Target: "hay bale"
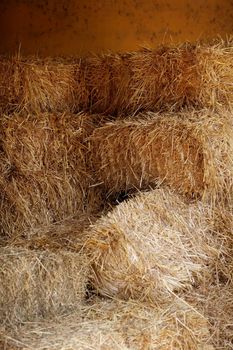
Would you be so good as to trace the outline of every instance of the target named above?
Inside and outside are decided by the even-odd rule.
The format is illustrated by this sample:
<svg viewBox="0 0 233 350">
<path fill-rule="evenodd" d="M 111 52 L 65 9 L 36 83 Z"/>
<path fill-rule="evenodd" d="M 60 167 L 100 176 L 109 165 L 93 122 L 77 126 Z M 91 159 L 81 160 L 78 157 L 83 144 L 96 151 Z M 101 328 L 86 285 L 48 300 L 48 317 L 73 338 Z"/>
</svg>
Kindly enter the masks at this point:
<svg viewBox="0 0 233 350">
<path fill-rule="evenodd" d="M 1 168 L 0 175 L 0 222 L 2 235 L 13 236 L 19 233 L 27 232 L 41 225 L 45 225 L 70 218 L 77 217 L 86 210 L 91 215 L 92 201 L 96 211 L 97 199 L 89 196 L 89 187 L 91 179 L 86 163 L 87 146 L 85 142 L 86 137 L 92 132 L 95 125 L 93 117 L 82 114 L 75 115 L 69 114 L 15 114 L 9 117 L 5 116 L 1 118 L 0 134 L 1 144 L 0 164 Z"/>
<path fill-rule="evenodd" d="M 233 341 L 233 285 L 232 281 L 219 281 L 222 277 L 218 270 L 216 276 L 215 283 L 207 284 L 202 288 L 195 289 L 183 296 L 186 301 L 207 318 L 209 322 L 210 338 L 215 348 L 219 350 L 222 349 L 231 349 Z"/>
<path fill-rule="evenodd" d="M 94 55 L 87 57 L 83 64 L 84 70 L 85 82 L 87 89 L 89 92 L 89 108 L 91 112 L 113 115 L 125 111 L 128 104 L 127 94 L 126 92 L 129 86 L 130 79 L 131 77 L 129 63 L 129 58 L 131 54 L 124 53 L 124 54 L 109 53 L 105 54 Z"/>
<path fill-rule="evenodd" d="M 231 349 L 233 342 L 233 282 L 230 283 L 211 286 L 208 290 L 208 296 L 205 292 L 206 301 L 204 303 L 204 307 L 203 309 L 204 313 L 208 318 L 211 326 L 209 328 L 211 332 L 213 343 L 217 349 Z"/>
<path fill-rule="evenodd" d="M 48 250 L 51 252 L 56 252 L 61 249 L 76 252 L 81 250 L 83 245 L 85 241 L 85 232 L 88 231 L 89 226 L 94 224 L 100 215 L 89 215 L 88 213 L 84 213 L 79 215 L 78 219 L 71 219 L 65 220 L 47 225 L 42 225 L 24 233 L 24 235 L 18 235 L 10 237 L 3 237 L 0 240 L 0 246 L 4 247 L 7 246 L 11 246 L 12 248 L 19 247 L 27 249 L 38 250 Z"/>
<path fill-rule="evenodd" d="M 95 58 L 96 65 L 91 76 L 92 82 L 92 91 L 97 91 L 95 104 L 104 100 L 104 105 L 99 104 L 98 112 L 105 112 L 112 113 L 111 109 L 114 96 L 116 96 L 114 110 L 119 115 L 124 116 L 130 114 L 135 114 L 139 111 L 181 111 L 184 107 L 201 108 L 213 108 L 225 106 L 225 105 L 232 106 L 233 98 L 233 82 L 232 78 L 233 66 L 232 62 L 233 54 L 233 48 L 232 41 L 226 42 L 220 40 L 216 42 L 207 44 L 199 43 L 194 44 L 186 43 L 180 46 L 172 47 L 162 47 L 154 49 L 143 49 L 139 51 L 133 52 L 127 55 L 123 54 L 118 55 L 119 57 L 110 54 Z M 105 61 L 109 62 L 109 57 L 111 57 L 110 63 L 106 65 Z M 113 92 L 111 100 L 111 91 Z"/>
<path fill-rule="evenodd" d="M 46 317 L 52 317 L 59 314 L 64 314 L 75 308 L 76 310 L 85 297 L 88 272 L 88 263 L 85 256 L 81 253 L 74 253 L 60 250 L 58 253 L 47 251 L 34 251 L 29 249 L 19 248 L 13 248 L 9 246 L 0 248 L 0 322 L 3 324 L 19 323 L 29 321 L 34 321 Z"/>
<path fill-rule="evenodd" d="M 202 61 L 198 54 L 199 52 L 203 54 L 207 51 L 216 51 L 209 48 L 205 48 L 188 44 L 185 44 L 179 47 L 163 47 L 156 49 L 144 49 L 133 54 L 130 61 L 131 72 L 131 80 L 128 89 L 128 96 L 129 102 L 128 109 L 128 113 L 133 113 L 139 109 L 147 111 L 150 110 L 156 112 L 162 110 L 181 110 L 184 106 L 199 107 L 207 107 L 209 100 L 208 98 L 209 92 L 202 87 L 202 80 L 210 78 L 208 72 L 204 72 L 202 68 Z M 211 55 L 209 55 L 209 67 L 212 64 Z M 214 72 L 216 76 L 218 72 Z M 204 94 L 204 101 L 202 101 L 203 97 Z"/>
<path fill-rule="evenodd" d="M 108 114 L 115 114 L 117 117 L 124 116 L 130 107 L 129 93 L 130 89 L 130 84 L 132 77 L 131 63 L 130 59 L 135 53 L 132 52 L 128 53 L 122 53 L 119 55 L 115 55 L 111 62 L 112 91 L 110 110 L 108 110 Z M 134 111 L 135 115 L 140 108 L 141 107 L 137 106 Z"/>
<path fill-rule="evenodd" d="M 95 129 L 90 138 L 90 160 L 93 170 L 96 175 L 96 180 L 109 195 L 132 189 L 147 189 L 164 183 L 181 193 L 193 197 L 201 196 L 214 202 L 228 198 L 230 203 L 232 199 L 232 184 L 233 162 L 232 156 L 233 148 L 233 129 L 231 113 L 223 110 L 218 115 L 207 110 L 197 111 L 174 114 L 160 115 L 149 113 L 139 116 L 139 120 L 127 120 L 110 122 L 99 128 Z"/>
<path fill-rule="evenodd" d="M 91 349 L 102 350 L 106 349 L 119 350 L 125 350 L 158 349 L 165 350 L 169 349 L 180 350 L 214 350 L 209 341 L 208 323 L 205 318 L 187 306 L 181 303 L 175 302 L 159 310 L 154 309 L 147 306 L 136 303 L 125 303 L 118 301 L 99 301 L 91 305 L 83 307 L 80 313 L 58 318 L 52 322 L 45 322 L 38 324 L 27 324 L 16 330 L 10 334 L 2 334 L 3 342 L 8 350 L 7 343 L 12 349 L 37 350 L 83 350 Z"/>
<path fill-rule="evenodd" d="M 211 266 L 215 265 L 218 256 L 222 250 L 222 244 L 210 232 L 211 226 L 206 218 L 210 210 L 200 202 L 188 204 L 179 196 L 168 190 L 160 189 L 143 193 L 134 198 L 120 204 L 106 216 L 104 216 L 91 227 L 88 232 L 90 238 L 85 243 L 89 258 L 92 263 L 92 270 L 90 278 L 92 285 L 101 295 L 118 297 L 126 299 L 131 298 L 143 300 L 149 299 L 157 303 L 163 302 L 167 298 L 184 289 L 190 288 L 195 284 L 199 284 L 204 280 L 211 277 Z"/>
<path fill-rule="evenodd" d="M 26 110 L 32 112 L 61 112 L 68 111 L 72 112 L 79 111 L 86 107 L 88 103 L 88 93 L 86 89 L 83 73 L 81 59 L 48 58 L 42 59 L 35 57 L 26 57 L 17 56 L 10 58 L 0 57 L 0 106 L 1 112 L 10 113 L 14 111 L 18 112 L 22 110 Z"/>
<path fill-rule="evenodd" d="M 94 55 L 87 58 L 84 65 L 84 73 L 87 89 L 89 92 L 89 105 L 92 112 L 107 112 L 108 109 L 111 103 L 111 77 L 109 61 L 111 60 L 112 56 L 104 55 Z"/>
<path fill-rule="evenodd" d="M 17 56 L 10 58 L 0 57 L 0 110 L 8 113 L 25 109 L 29 111 L 72 111 L 88 110 L 93 112 L 124 116 L 130 114 L 135 114 L 139 111 L 179 111 L 185 107 L 206 108 L 214 108 L 226 105 L 232 106 L 233 94 L 232 72 L 233 68 L 232 61 L 233 53 L 231 41 L 226 42 L 220 41 L 207 44 L 199 43 L 193 44 L 187 43 L 177 47 L 162 47 L 154 49 L 144 49 L 136 52 L 119 54 L 109 53 L 97 55 L 91 55 L 85 59 L 51 58 L 42 59 L 37 57 L 26 57 Z"/>
<path fill-rule="evenodd" d="M 233 211 L 228 208 L 223 209 L 222 207 L 220 208 L 216 208 L 209 218 L 214 226 L 215 235 L 223 249 L 216 260 L 214 268 L 212 272 L 212 277 L 211 284 L 209 280 L 203 281 L 202 285 L 187 292 L 182 295 L 183 299 L 207 318 L 209 322 L 210 335 L 213 343 L 216 349 L 231 349 L 233 342 L 233 258 Z"/>
</svg>

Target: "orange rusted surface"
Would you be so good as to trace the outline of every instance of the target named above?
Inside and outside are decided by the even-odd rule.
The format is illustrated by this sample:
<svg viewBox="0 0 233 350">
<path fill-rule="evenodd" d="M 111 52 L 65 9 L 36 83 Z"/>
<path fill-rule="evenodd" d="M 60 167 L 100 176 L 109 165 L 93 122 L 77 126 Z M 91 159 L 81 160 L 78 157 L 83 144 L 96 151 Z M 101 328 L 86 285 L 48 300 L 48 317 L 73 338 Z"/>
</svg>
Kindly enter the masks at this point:
<svg viewBox="0 0 233 350">
<path fill-rule="evenodd" d="M 134 50 L 143 45 L 156 46 L 162 42 L 171 42 L 178 43 L 187 40 L 194 41 L 198 39 L 211 38 L 220 35 L 224 37 L 231 34 L 233 29 L 233 1 L 225 0 L 130 0 L 35 0 L 0 0 L 0 53 L 15 53 L 21 46 L 21 51 L 25 54 L 39 53 L 43 55 L 55 55 L 86 54 L 91 51 L 96 52 L 109 50 L 118 51 L 125 51 Z"/>
</svg>

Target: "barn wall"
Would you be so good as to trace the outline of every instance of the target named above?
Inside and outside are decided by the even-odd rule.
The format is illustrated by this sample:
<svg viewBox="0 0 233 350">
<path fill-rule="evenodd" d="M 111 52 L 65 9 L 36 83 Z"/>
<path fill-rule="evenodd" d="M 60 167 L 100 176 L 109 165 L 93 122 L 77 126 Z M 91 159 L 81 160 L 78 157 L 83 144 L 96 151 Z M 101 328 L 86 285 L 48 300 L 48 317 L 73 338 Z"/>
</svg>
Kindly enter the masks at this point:
<svg viewBox="0 0 233 350">
<path fill-rule="evenodd" d="M 21 45 L 21 51 L 26 54 L 35 53 L 46 55 L 54 55 L 85 54 L 90 51 L 94 52 L 105 51 L 109 49 L 116 51 L 134 50 L 140 45 L 157 45 L 162 42 L 168 42 L 172 41 L 176 43 L 186 40 L 194 41 L 200 38 L 210 38 L 219 34 L 223 36 L 231 34 L 233 30 L 233 1 L 224 0 L 99 0 L 0 0 L 0 53 L 15 53 Z"/>
</svg>

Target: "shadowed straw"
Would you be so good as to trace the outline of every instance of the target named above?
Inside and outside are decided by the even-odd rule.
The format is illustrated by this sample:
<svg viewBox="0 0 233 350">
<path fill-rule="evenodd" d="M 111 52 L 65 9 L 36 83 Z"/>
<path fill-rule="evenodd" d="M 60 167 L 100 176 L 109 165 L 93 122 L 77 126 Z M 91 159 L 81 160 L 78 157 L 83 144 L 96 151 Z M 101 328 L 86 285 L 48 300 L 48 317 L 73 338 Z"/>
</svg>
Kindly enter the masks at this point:
<svg viewBox="0 0 233 350">
<path fill-rule="evenodd" d="M 224 349 L 232 349 L 233 339 L 233 258 L 233 211 L 228 209 L 223 209 L 222 207 L 214 209 L 214 230 L 219 242 L 222 246 L 224 250 L 224 254 L 220 255 L 216 261 L 212 272 L 213 276 L 212 283 L 208 280 L 200 286 L 184 293 L 183 298 L 209 320 L 211 337 L 215 349 L 221 350 Z"/>
<path fill-rule="evenodd" d="M 12 349 L 43 350 L 102 350 L 106 349 L 119 350 L 125 350 L 130 349 L 139 350 L 143 349 L 180 350 L 214 350 L 208 341 L 209 335 L 206 319 L 187 306 L 181 303 L 175 302 L 165 306 L 160 310 L 153 309 L 141 304 L 132 302 L 128 303 L 117 301 L 99 301 L 94 304 L 83 307 L 80 313 L 71 315 L 66 317 L 57 317 L 55 321 L 31 324 L 26 324 L 13 332 L 9 333 L 2 331 L 2 342 L 5 346 L 6 350 Z"/>
<path fill-rule="evenodd" d="M 139 110 L 150 111 L 170 110 L 174 109 L 179 110 L 186 105 L 195 106 L 198 104 L 199 89 L 201 84 L 201 77 L 198 73 L 199 64 L 196 53 L 196 48 L 187 44 L 180 47 L 163 47 L 156 49 L 144 49 L 131 55 L 129 63 L 131 70 L 131 79 L 128 88 L 128 105 L 127 112 L 133 114 Z"/>
<path fill-rule="evenodd" d="M 110 194 L 132 189 L 143 189 L 159 185 L 163 183 L 170 185 L 173 189 L 190 197 L 195 196 L 200 196 L 204 199 L 210 199 L 213 203 L 217 200 L 232 201 L 233 143 L 233 124 L 231 114 L 223 109 L 221 113 L 213 113 L 206 110 L 185 112 L 177 114 L 160 115 L 149 113 L 140 116 L 139 120 L 129 120 L 110 122 L 99 128 L 95 129 L 90 138 L 90 159 L 93 170 L 96 175 L 96 181 Z"/>
<path fill-rule="evenodd" d="M 140 111 L 181 110 L 183 107 L 208 108 L 214 109 L 225 105 L 232 106 L 233 96 L 233 86 L 232 75 L 233 67 L 232 60 L 233 56 L 232 41 L 219 41 L 207 44 L 199 43 L 193 44 L 187 43 L 178 47 L 162 47 L 155 49 L 146 49 L 126 54 L 119 54 L 109 53 L 97 55 L 91 55 L 85 59 L 60 58 L 52 59 L 43 59 L 32 57 L 23 58 L 18 55 L 12 58 L 0 57 L 0 109 L 7 113 L 24 109 L 31 111 L 72 111 L 89 110 L 93 112 L 120 115 L 135 114 Z"/>
<path fill-rule="evenodd" d="M 111 55 L 94 55 L 89 57 L 85 60 L 84 67 L 84 74 L 87 88 L 89 92 L 89 104 L 91 112 L 106 112 L 110 106 L 111 102 L 111 79 L 110 66 L 109 61 L 115 56 Z"/>
<path fill-rule="evenodd" d="M 83 74 L 81 67 L 81 59 L 74 59 L 52 58 L 42 59 L 35 57 L 30 57 L 24 58 L 19 55 L 11 58 L 0 57 L 0 107 L 2 112 L 9 113 L 13 111 L 18 111 L 25 110 L 33 112 L 40 111 L 57 112 L 72 111 L 78 111 L 86 107 L 88 103 L 88 93 L 86 89 Z"/>
<path fill-rule="evenodd" d="M 162 47 L 154 49 L 144 49 L 126 54 L 115 54 L 111 53 L 89 56 L 83 64 L 86 85 L 89 92 L 89 108 L 93 111 L 99 113 L 105 113 L 122 116 L 129 114 L 135 114 L 139 111 L 181 111 L 184 107 L 201 108 L 213 108 L 225 106 L 232 106 L 233 98 L 233 82 L 232 78 L 233 66 L 232 62 L 233 54 L 232 41 L 219 40 L 212 43 L 199 43 L 193 44 L 187 43 L 177 47 Z"/>
<path fill-rule="evenodd" d="M 12 236 L 11 238 L 7 237 L 3 237 L 0 240 L 0 244 L 2 247 L 6 246 L 10 246 L 13 248 L 18 247 L 30 249 L 35 250 L 47 250 L 51 251 L 56 252 L 62 249 L 75 252 L 79 251 L 82 247 L 85 241 L 86 234 L 85 233 L 90 225 L 95 223 L 100 215 L 91 215 L 87 213 L 84 213 L 79 215 L 77 219 L 66 220 L 59 222 L 54 223 L 47 225 L 42 225 L 27 232 L 25 232 L 24 236 L 20 235 Z"/>
<path fill-rule="evenodd" d="M 210 336 L 210 340 L 214 346 L 215 350 L 232 349 L 233 335 L 233 283 L 227 283 L 218 281 L 218 283 L 206 284 L 203 288 L 195 289 L 191 290 L 189 294 L 184 295 L 185 300 L 208 319 L 209 323 Z"/>
<path fill-rule="evenodd" d="M 211 210 L 200 202 L 188 204 L 179 196 L 166 189 L 160 189 L 143 193 L 134 198 L 122 203 L 106 216 L 102 218 L 89 228 L 89 238 L 85 244 L 92 267 L 91 281 L 93 286 L 101 295 L 116 296 L 127 299 L 131 297 L 142 300 L 149 299 L 156 303 L 170 298 L 174 293 L 211 278 L 211 269 L 223 249 L 220 242 L 210 233 L 211 227 L 208 219 L 211 214 Z"/>
<path fill-rule="evenodd" d="M 84 255 L 61 250 L 56 253 L 45 251 L 34 251 L 23 248 L 14 248 L 9 246 L 0 248 L 0 322 L 3 324 L 12 324 L 16 322 L 33 321 L 45 317 L 51 317 L 63 313 L 68 313 L 71 309 L 78 308 L 80 303 L 85 297 L 88 272 L 88 263 Z"/>
<path fill-rule="evenodd" d="M 154 49 L 145 49 L 131 53 L 124 58 L 122 54 L 119 59 L 111 60 L 112 67 L 108 68 L 109 75 L 113 84 L 113 90 L 118 98 L 115 109 L 119 115 L 135 114 L 139 111 L 181 111 L 184 107 L 205 108 L 213 108 L 225 106 L 225 105 L 232 106 L 233 100 L 233 81 L 232 77 L 233 67 L 233 48 L 232 41 L 226 41 L 218 40 L 218 42 L 206 44 L 200 43 L 192 44 L 188 43 L 184 44 L 179 47 L 162 47 Z M 98 95 L 104 94 L 104 89 L 101 85 L 101 79 L 100 78 L 98 87 L 94 79 L 92 89 L 98 88 Z M 117 69 L 117 62 L 122 66 L 121 70 Z M 110 98 L 109 103 L 110 109 L 112 100 Z M 103 77 L 104 82 L 110 81 L 105 78 Z M 107 105 L 104 106 L 105 110 L 107 110 Z M 106 56 L 101 60 L 105 60 Z"/>
<path fill-rule="evenodd" d="M 131 76 L 130 72 L 129 61 L 131 54 L 117 54 L 109 53 L 107 54 L 94 55 L 87 57 L 83 64 L 85 80 L 87 89 L 89 92 L 89 107 L 91 111 L 97 113 L 114 114 L 122 112 L 128 107 L 127 88 L 128 90 Z"/>
<path fill-rule="evenodd" d="M 86 164 L 86 158 L 87 146 L 84 141 L 88 135 L 92 132 L 95 125 L 93 117 L 82 114 L 75 115 L 69 114 L 37 114 L 33 115 L 27 114 L 15 114 L 8 117 L 2 117 L 0 126 L 1 142 L 0 203 L 1 213 L 0 217 L 1 231 L 3 235 L 13 236 L 23 232 L 27 232 L 41 225 L 45 225 L 68 218 L 78 217 L 83 211 L 87 211 L 91 214 L 93 200 L 93 210 L 97 210 L 97 203 L 98 197 L 95 198 L 94 193 L 89 193 L 89 187 L 91 180 Z"/>
</svg>

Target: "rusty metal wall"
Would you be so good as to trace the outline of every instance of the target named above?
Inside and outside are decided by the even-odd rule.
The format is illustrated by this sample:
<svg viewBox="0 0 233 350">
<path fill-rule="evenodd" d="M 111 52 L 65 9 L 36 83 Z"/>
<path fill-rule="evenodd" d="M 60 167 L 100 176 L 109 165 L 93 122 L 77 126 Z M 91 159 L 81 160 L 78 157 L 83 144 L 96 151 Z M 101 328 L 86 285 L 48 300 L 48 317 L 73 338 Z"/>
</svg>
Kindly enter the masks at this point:
<svg viewBox="0 0 233 350">
<path fill-rule="evenodd" d="M 43 55 L 58 55 L 85 54 L 90 51 L 97 52 L 109 50 L 118 51 L 124 51 L 137 49 L 141 45 L 155 46 L 162 42 L 173 42 L 177 43 L 187 40 L 194 41 L 198 39 L 211 38 L 219 35 L 223 36 L 230 35 L 233 30 L 233 1 L 223 0 L 100 0 L 0 0 L 0 53 L 15 53 L 21 46 L 21 51 L 25 54 L 39 53 Z"/>
</svg>

